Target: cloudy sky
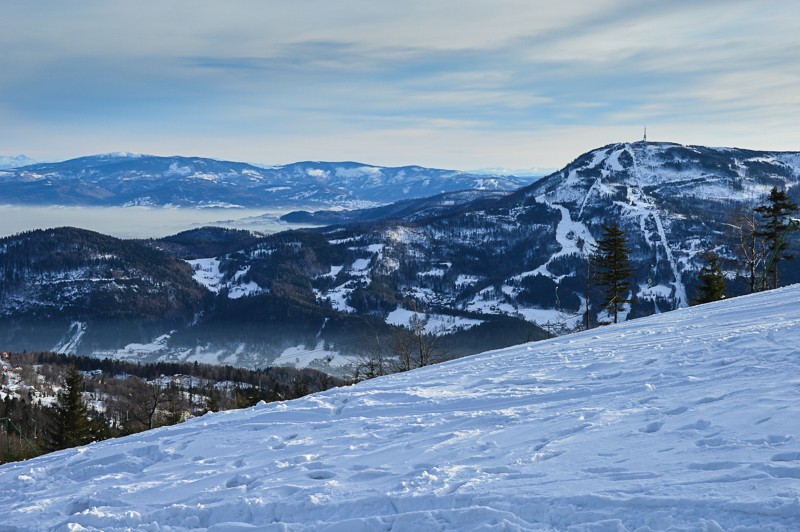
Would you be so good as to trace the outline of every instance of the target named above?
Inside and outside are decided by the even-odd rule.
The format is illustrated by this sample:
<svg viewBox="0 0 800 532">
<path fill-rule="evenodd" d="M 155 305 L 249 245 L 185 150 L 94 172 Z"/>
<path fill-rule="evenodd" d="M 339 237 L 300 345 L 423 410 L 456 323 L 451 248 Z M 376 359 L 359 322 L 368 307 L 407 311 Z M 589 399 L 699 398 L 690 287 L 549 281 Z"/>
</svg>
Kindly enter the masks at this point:
<svg viewBox="0 0 800 532">
<path fill-rule="evenodd" d="M 225 0 L 114 1 L 104 0 L 2 0 L 0 14 L 0 155 L 26 154 L 42 161 L 113 151 L 205 156 L 264 163 L 286 163 L 301 160 L 352 160 L 383 165 L 416 164 L 457 169 L 561 167 L 585 151 L 612 142 L 639 139 L 646 124 L 649 139 L 694 144 L 800 151 L 800 1 L 782 1 L 504 0 Z"/>
</svg>

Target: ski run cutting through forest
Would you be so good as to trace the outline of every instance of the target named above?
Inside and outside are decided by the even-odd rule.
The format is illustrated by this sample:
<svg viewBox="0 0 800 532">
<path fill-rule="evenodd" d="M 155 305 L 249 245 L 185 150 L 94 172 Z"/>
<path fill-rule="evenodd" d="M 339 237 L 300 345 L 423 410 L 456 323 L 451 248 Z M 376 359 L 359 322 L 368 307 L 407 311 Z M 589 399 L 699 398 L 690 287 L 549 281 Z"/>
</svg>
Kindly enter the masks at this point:
<svg viewBox="0 0 800 532">
<path fill-rule="evenodd" d="M 674 297 L 676 302 L 676 306 L 679 307 L 687 305 L 689 301 L 686 293 L 686 289 L 681 280 L 681 275 L 667 238 L 663 223 L 657 209 L 655 209 L 653 201 L 645 195 L 641 182 L 641 165 L 637 164 L 637 157 L 635 151 L 627 147 L 624 149 L 631 157 L 633 161 L 633 174 L 637 183 L 637 187 L 638 199 L 643 202 L 648 213 L 652 218 L 656 226 L 659 238 L 670 266 L 673 276 Z M 644 220 L 641 225 L 644 227 Z"/>
<path fill-rule="evenodd" d="M 800 519 L 800 417 L 796 414 L 799 396 L 800 285 L 680 310 L 549 340 L 469 357 L 280 403 L 261 404 L 246 410 L 209 414 L 181 424 L 0 467 L 0 522 L 3 529 L 124 530 L 132 528 L 154 530 L 369 530 L 796 530 Z"/>
</svg>

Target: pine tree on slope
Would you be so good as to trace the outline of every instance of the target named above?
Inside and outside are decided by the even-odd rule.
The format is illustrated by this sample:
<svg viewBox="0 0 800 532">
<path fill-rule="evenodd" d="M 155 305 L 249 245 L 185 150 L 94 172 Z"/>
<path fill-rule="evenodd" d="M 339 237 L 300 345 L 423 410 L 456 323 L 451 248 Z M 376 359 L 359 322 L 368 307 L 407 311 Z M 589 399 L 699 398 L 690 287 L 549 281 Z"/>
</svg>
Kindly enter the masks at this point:
<svg viewBox="0 0 800 532">
<path fill-rule="evenodd" d="M 756 236 L 763 238 L 767 245 L 768 251 L 768 257 L 775 257 L 766 275 L 771 279 L 770 287 L 776 289 L 779 285 L 778 266 L 781 261 L 794 259 L 793 255 L 785 253 L 789 243 L 781 240 L 788 225 L 790 215 L 797 211 L 798 205 L 791 201 L 785 191 L 772 187 L 767 203 L 754 209 L 761 217 L 760 229 L 756 232 Z"/>
<path fill-rule="evenodd" d="M 68 371 L 63 389 L 58 393 L 57 402 L 51 432 L 52 444 L 55 449 L 63 449 L 91 443 L 95 438 L 96 425 L 91 418 L 89 407 L 83 395 L 85 388 L 83 376 L 73 364 Z"/>
<path fill-rule="evenodd" d="M 635 302 L 635 299 L 626 297 L 630 291 L 632 285 L 630 279 L 634 274 L 627 246 L 628 242 L 624 232 L 618 225 L 608 226 L 603 225 L 603 236 L 598 240 L 594 250 L 595 277 L 597 285 L 604 290 L 604 305 L 613 315 L 613 322 L 617 324 L 619 312 L 624 310 L 625 305 Z"/>
<path fill-rule="evenodd" d="M 706 253 L 707 264 L 702 267 L 698 275 L 700 282 L 698 289 L 698 294 L 695 300 L 696 305 L 720 300 L 725 297 L 726 283 L 725 277 L 719 264 L 719 258 L 717 254 L 713 252 Z"/>
</svg>

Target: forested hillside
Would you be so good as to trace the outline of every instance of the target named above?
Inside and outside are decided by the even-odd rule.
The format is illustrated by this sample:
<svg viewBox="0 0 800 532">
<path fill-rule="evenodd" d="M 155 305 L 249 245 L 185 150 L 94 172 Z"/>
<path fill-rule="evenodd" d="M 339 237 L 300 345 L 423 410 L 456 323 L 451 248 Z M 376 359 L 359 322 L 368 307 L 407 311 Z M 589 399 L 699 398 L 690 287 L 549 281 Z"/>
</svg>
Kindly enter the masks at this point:
<svg viewBox="0 0 800 532">
<path fill-rule="evenodd" d="M 218 365 L 175 363 L 142 364 L 110 359 L 70 356 L 49 352 L 3 353 L 0 395 L 0 417 L 5 419 L 0 437 L 0 461 L 12 461 L 59 449 L 134 433 L 161 426 L 175 424 L 206 413 L 251 406 L 261 401 L 283 401 L 340 385 L 344 382 L 314 370 L 298 370 L 291 368 L 269 368 L 257 371 Z"/>
</svg>

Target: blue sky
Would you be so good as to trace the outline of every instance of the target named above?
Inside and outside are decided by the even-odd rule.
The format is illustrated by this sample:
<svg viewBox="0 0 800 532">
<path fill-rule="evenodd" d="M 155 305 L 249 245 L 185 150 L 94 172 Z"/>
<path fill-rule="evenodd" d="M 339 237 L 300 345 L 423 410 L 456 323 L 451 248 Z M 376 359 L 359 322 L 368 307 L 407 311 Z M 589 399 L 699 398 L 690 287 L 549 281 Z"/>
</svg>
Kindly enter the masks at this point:
<svg viewBox="0 0 800 532">
<path fill-rule="evenodd" d="M 637 140 L 646 124 L 650 140 L 763 149 L 800 150 L 800 3 L 792 1 L 646 1 L 428 0 L 424 1 L 326 0 L 189 0 L 120 2 L 103 0 L 3 0 L 0 11 L 0 155 L 23 153 L 42 161 L 112 151 L 191 155 L 266 163 L 286 163 L 301 160 L 353 160 L 384 165 L 416 164 L 458 169 L 560 167 L 587 150 L 616 141 Z"/>
</svg>

